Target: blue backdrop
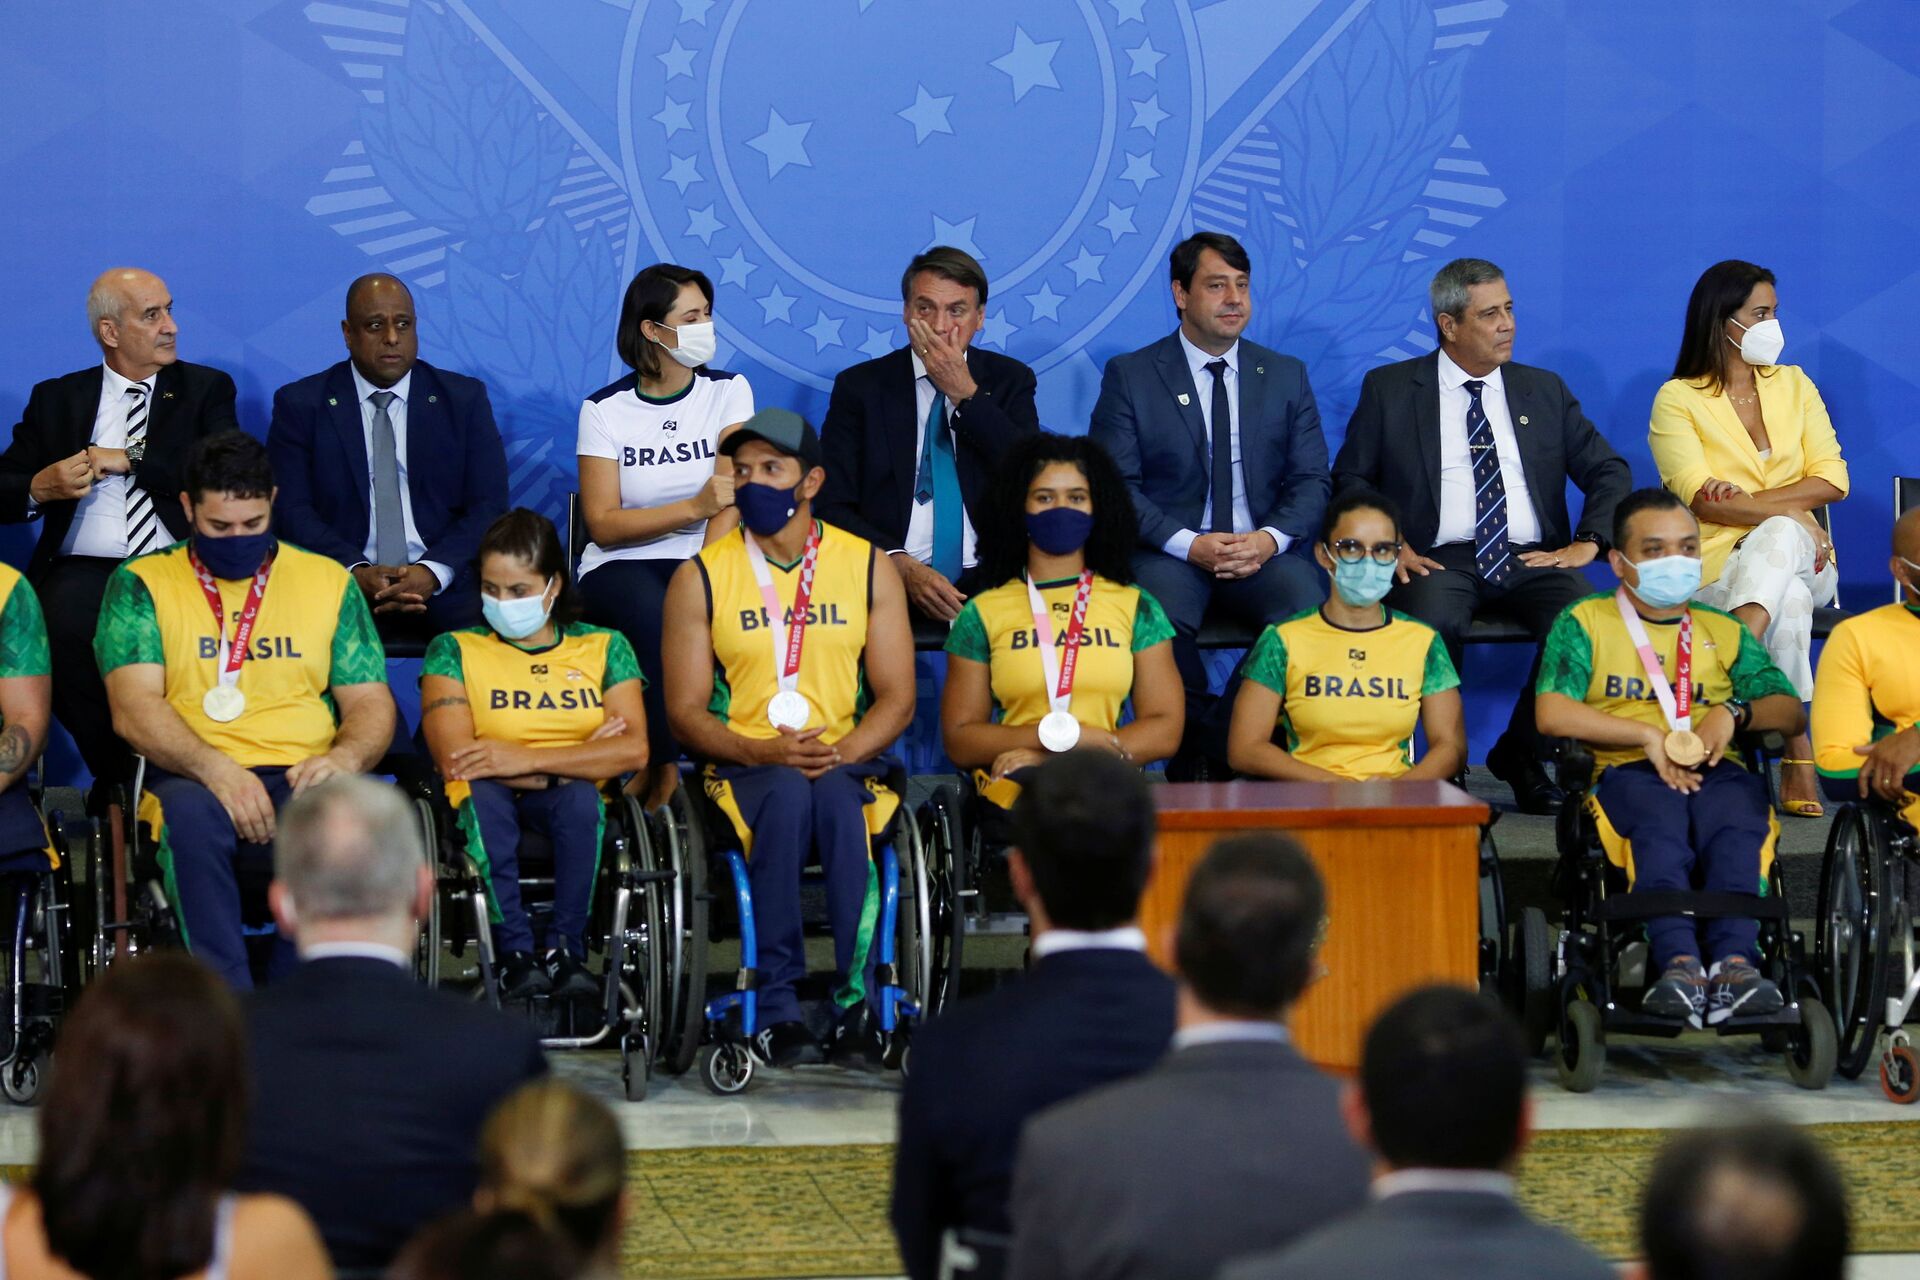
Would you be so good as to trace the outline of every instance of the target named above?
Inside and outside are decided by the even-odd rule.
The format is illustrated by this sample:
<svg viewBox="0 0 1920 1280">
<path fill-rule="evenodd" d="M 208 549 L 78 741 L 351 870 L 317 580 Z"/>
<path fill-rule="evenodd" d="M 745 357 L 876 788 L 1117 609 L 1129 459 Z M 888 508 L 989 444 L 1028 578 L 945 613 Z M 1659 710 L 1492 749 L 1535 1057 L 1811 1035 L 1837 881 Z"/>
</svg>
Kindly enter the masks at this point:
<svg viewBox="0 0 1920 1280">
<path fill-rule="evenodd" d="M 1745 0 L 1737 7 L 1656 0 L 974 0 L 179 0 L 166 6 L 16 5 L 0 55 L 0 175 L 10 193 L 12 302 L 0 312 L 0 413 L 16 416 L 33 381 L 93 362 L 83 292 L 99 269 L 124 262 L 159 270 L 175 291 L 183 354 L 234 372 L 243 423 L 263 434 L 273 389 L 338 359 L 343 287 L 356 273 L 386 268 L 414 284 L 427 359 L 486 378 L 507 438 L 515 498 L 558 516 L 573 482 L 573 427 L 580 397 L 616 375 L 611 336 L 625 279 L 661 258 L 703 268 L 716 280 L 721 364 L 748 373 L 759 399 L 819 416 L 834 371 L 902 341 L 895 281 L 906 257 L 936 240 L 970 248 L 994 278 L 982 342 L 1033 364 L 1048 427 L 1083 431 L 1103 362 L 1170 329 L 1165 251 L 1196 227 L 1234 231 L 1255 255 L 1255 338 L 1306 359 L 1335 448 L 1365 369 L 1430 347 L 1424 284 L 1441 260 L 1467 253 L 1502 263 L 1518 303 L 1518 359 L 1559 370 L 1644 483 L 1655 481 L 1644 441 L 1648 407 L 1674 356 L 1687 289 L 1709 262 L 1744 256 L 1778 271 L 1789 362 L 1806 366 L 1829 402 L 1855 482 L 1835 521 L 1845 599 L 1883 600 L 1890 475 L 1914 469 L 1916 231 L 1920 218 L 1920 6 L 1905 0 Z M 1469 666 L 1475 743 L 1491 741 L 1517 673 L 1479 656 Z M 6 530 L 0 551 L 22 563 L 32 533 Z"/>
</svg>

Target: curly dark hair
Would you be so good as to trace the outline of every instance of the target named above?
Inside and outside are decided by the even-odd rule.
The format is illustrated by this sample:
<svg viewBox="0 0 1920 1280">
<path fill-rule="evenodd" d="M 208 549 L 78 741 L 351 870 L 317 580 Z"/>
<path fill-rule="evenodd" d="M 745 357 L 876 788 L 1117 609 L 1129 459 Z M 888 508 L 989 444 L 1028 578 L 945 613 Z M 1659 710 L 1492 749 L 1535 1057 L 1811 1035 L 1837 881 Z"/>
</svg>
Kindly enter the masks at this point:
<svg viewBox="0 0 1920 1280">
<path fill-rule="evenodd" d="M 1028 547 L 1025 525 L 1027 491 L 1034 478 L 1048 465 L 1062 463 L 1076 466 L 1087 479 L 1093 510 L 1093 527 L 1084 549 L 1087 565 L 1097 574 L 1119 583 L 1132 582 L 1131 557 L 1138 535 L 1137 518 L 1124 479 L 1105 448 L 1088 437 L 1063 435 L 1042 431 L 1017 443 L 992 478 L 983 519 L 976 524 L 978 560 L 983 582 L 994 586 L 1020 577 L 1026 572 Z"/>
</svg>

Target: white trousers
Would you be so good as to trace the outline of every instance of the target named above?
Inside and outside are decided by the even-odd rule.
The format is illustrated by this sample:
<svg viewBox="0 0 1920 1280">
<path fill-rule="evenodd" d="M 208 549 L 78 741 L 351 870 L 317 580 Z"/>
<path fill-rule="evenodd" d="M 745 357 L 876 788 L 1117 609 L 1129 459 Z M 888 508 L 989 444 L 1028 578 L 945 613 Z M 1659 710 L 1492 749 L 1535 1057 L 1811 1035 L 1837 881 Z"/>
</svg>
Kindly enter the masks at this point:
<svg viewBox="0 0 1920 1280">
<path fill-rule="evenodd" d="M 1813 675 L 1810 659 L 1813 609 L 1831 604 L 1837 593 L 1837 568 L 1830 558 L 1824 569 L 1815 573 L 1816 544 L 1808 530 L 1794 519 L 1778 516 L 1761 521 L 1733 550 L 1718 580 L 1702 588 L 1695 598 L 1702 603 L 1730 612 L 1749 603 L 1765 608 L 1770 621 L 1762 642 L 1770 657 L 1792 683 L 1803 703 L 1812 697 Z"/>
</svg>

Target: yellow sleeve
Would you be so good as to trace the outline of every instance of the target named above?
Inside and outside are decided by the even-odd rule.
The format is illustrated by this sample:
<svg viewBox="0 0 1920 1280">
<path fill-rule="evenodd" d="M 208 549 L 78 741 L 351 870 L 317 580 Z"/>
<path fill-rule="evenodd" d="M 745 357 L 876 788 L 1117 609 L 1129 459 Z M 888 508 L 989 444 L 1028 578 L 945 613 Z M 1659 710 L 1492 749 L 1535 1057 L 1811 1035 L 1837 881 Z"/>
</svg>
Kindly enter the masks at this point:
<svg viewBox="0 0 1920 1280">
<path fill-rule="evenodd" d="M 1843 623 L 1836 628 L 1824 646 L 1816 674 L 1810 728 L 1815 764 L 1822 777 L 1856 778 L 1864 759 L 1852 750 L 1873 740 L 1873 713 L 1857 626 Z"/>
<path fill-rule="evenodd" d="M 1829 414 L 1815 384 L 1797 366 L 1793 371 L 1801 383 L 1802 427 L 1802 447 L 1805 460 L 1805 476 L 1823 479 L 1834 485 L 1844 495 L 1850 491 L 1850 478 Z"/>
<path fill-rule="evenodd" d="M 1694 410 L 1700 394 L 1675 379 L 1663 385 L 1656 395 L 1650 419 L 1649 444 L 1662 483 L 1685 503 L 1691 504 L 1697 492 L 1712 475 L 1702 437 L 1697 425 Z"/>
</svg>

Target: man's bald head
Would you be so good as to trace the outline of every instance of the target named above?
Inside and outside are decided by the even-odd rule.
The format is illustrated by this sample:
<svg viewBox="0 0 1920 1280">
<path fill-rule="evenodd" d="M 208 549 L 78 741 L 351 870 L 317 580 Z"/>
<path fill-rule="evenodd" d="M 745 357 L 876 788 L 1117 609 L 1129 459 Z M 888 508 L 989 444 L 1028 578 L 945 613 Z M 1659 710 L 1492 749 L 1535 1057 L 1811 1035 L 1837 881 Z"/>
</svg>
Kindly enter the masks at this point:
<svg viewBox="0 0 1920 1280">
<path fill-rule="evenodd" d="M 351 322 L 357 304 L 371 291 L 397 290 L 397 296 L 404 299 L 406 306 L 411 310 L 413 299 L 409 288 L 402 280 L 388 273 L 369 273 L 356 278 L 349 286 L 346 295 L 344 315 Z"/>
<path fill-rule="evenodd" d="M 120 267 L 103 272 L 94 282 L 88 297 L 89 330 L 102 349 L 108 365 L 131 380 L 140 381 L 176 360 L 177 326 L 172 318 L 173 300 L 165 282 L 153 273 L 139 268 Z"/>
<path fill-rule="evenodd" d="M 1891 570 L 1896 580 L 1905 586 L 1911 598 L 1920 600 L 1920 506 L 1909 510 L 1897 519 L 1893 528 Z"/>
<path fill-rule="evenodd" d="M 361 376 L 374 386 L 385 389 L 394 386 L 409 374 L 419 355 L 413 298 L 406 284 L 390 274 L 374 273 L 358 277 L 348 288 L 342 332 L 353 363 Z"/>
</svg>

